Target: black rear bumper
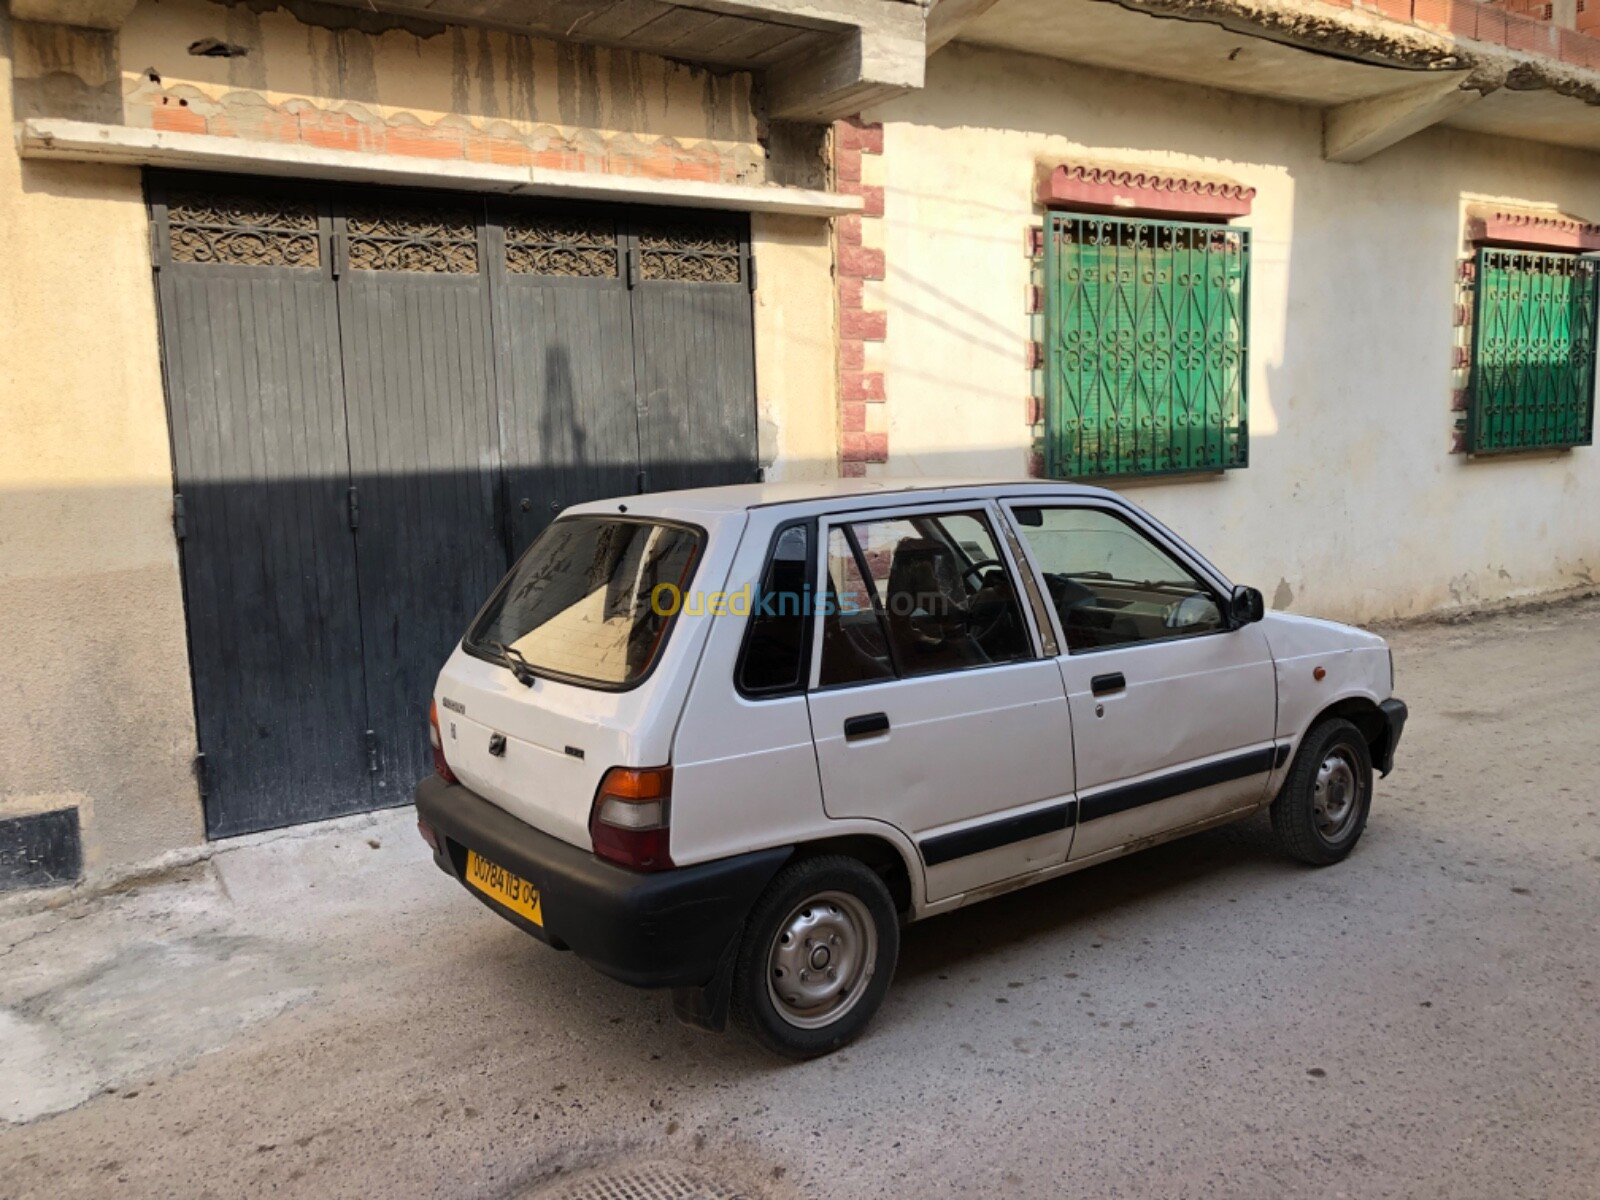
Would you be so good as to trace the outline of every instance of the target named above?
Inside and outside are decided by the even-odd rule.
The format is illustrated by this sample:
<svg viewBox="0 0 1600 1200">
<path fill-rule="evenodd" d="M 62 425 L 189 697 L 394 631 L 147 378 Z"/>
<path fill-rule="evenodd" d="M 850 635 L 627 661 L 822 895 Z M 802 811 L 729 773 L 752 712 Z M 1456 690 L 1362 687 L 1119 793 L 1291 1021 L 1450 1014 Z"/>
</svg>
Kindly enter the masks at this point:
<svg viewBox="0 0 1600 1200">
<path fill-rule="evenodd" d="M 516 926 L 559 948 L 569 949 L 607 975 L 637 987 L 699 988 L 709 983 L 737 938 L 753 902 L 794 851 L 787 846 L 654 873 L 634 872 L 529 826 L 464 787 L 431 775 L 416 787 L 418 817 L 444 839 L 433 857 L 441 869 L 462 881 L 468 848 L 529 881 L 540 891 L 542 929 L 470 888 L 466 889 Z"/>
<path fill-rule="evenodd" d="M 1400 699 L 1391 698 L 1381 702 L 1379 708 L 1387 727 L 1378 760 L 1375 764 L 1378 768 L 1381 776 L 1385 776 L 1392 770 L 1394 755 L 1408 716 L 1408 706 Z"/>
</svg>

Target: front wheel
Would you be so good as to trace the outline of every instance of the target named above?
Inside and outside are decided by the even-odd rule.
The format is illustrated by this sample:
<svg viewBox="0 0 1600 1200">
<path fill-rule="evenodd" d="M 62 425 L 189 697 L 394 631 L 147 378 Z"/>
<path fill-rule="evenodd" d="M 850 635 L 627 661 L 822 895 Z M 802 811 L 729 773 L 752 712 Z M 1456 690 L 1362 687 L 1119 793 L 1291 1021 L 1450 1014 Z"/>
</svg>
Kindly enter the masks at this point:
<svg viewBox="0 0 1600 1200">
<path fill-rule="evenodd" d="M 1372 769 L 1370 749 L 1360 730 L 1348 720 L 1333 718 L 1319 724 L 1306 734 L 1279 794 L 1270 808 L 1272 826 L 1279 844 L 1290 856 L 1313 865 L 1328 865 L 1344 859 L 1359 841 L 1368 817 L 1372 795 Z"/>
<path fill-rule="evenodd" d="M 736 1022 L 768 1050 L 795 1059 L 815 1058 L 845 1045 L 862 1032 L 884 999 L 897 960 L 899 944 L 898 917 L 888 889 L 878 875 L 859 861 L 845 856 L 827 856 L 797 861 L 780 872 L 752 910 L 738 956 L 733 983 L 732 1013 Z"/>
</svg>

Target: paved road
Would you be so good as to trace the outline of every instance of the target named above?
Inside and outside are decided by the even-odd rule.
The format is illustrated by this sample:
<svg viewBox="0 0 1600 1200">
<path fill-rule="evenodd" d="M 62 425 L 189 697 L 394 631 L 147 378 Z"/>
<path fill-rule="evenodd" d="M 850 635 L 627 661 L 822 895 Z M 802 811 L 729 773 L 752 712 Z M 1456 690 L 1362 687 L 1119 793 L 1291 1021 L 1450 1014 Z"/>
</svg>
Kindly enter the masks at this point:
<svg viewBox="0 0 1600 1200">
<path fill-rule="evenodd" d="M 220 854 L 190 879 L 0 924 L 0 1119 L 0 1197 L 515 1196 L 569 1190 L 588 1164 L 671 1164 L 752 1197 L 1019 1196 L 1595 1197 L 1600 1176 L 1600 601 L 1396 633 L 1399 690 L 1414 706 L 1398 770 L 1382 784 L 1364 844 L 1346 865 L 1314 872 L 1279 857 L 1261 820 L 1175 844 L 909 929 L 891 997 L 865 1041 L 828 1061 L 783 1066 L 742 1043 L 677 1027 L 664 997 L 635 993 L 525 939 L 436 874 L 402 812 Z"/>
</svg>

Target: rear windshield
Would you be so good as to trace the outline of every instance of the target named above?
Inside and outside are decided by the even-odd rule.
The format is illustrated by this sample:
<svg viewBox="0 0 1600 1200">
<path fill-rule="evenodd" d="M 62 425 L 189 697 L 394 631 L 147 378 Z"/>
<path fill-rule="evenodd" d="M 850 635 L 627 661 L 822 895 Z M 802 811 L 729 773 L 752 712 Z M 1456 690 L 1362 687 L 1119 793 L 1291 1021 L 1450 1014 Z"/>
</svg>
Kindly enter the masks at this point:
<svg viewBox="0 0 1600 1200">
<path fill-rule="evenodd" d="M 552 523 L 525 553 L 468 634 L 467 649 L 489 659 L 518 658 L 535 672 L 603 688 L 626 687 L 647 675 L 665 645 L 678 604 L 673 600 L 686 589 L 700 553 L 702 534 L 680 526 L 598 516 L 569 518 Z M 652 595 L 660 585 L 671 585 L 676 591 Z"/>
</svg>

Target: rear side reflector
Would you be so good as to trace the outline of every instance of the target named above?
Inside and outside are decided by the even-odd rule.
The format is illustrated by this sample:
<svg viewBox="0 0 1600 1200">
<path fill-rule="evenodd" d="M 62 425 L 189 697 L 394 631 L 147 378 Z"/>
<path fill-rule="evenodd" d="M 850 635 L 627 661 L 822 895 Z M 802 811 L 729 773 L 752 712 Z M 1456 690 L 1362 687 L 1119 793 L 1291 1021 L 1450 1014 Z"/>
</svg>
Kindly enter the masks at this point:
<svg viewBox="0 0 1600 1200">
<path fill-rule="evenodd" d="M 417 823 L 419 833 L 423 839 L 435 853 L 440 853 L 442 848 L 440 839 L 437 833 L 429 824 L 419 819 Z"/>
<path fill-rule="evenodd" d="M 449 783 L 458 783 L 457 779 L 450 767 L 445 756 L 436 702 L 430 702 L 429 732 L 433 763 L 436 774 Z"/>
<path fill-rule="evenodd" d="M 670 767 L 642 769 L 616 767 L 608 771 L 597 790 L 589 825 L 595 855 L 636 870 L 652 872 L 673 866 L 668 852 L 672 771 Z"/>
</svg>

